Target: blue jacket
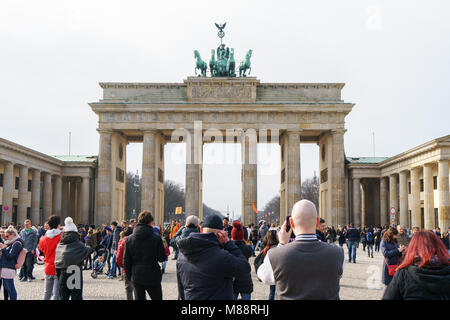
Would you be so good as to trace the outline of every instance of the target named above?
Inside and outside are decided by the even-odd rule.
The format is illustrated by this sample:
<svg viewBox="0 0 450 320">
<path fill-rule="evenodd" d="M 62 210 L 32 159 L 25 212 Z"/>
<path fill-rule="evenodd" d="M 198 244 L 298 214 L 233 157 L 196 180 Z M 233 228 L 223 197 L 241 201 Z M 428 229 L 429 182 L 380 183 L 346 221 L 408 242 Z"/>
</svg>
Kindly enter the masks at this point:
<svg viewBox="0 0 450 320">
<path fill-rule="evenodd" d="M 176 265 L 179 296 L 180 300 L 232 300 L 233 296 L 233 277 L 243 277 L 251 272 L 250 264 L 240 250 L 232 240 L 223 245 L 219 243 L 218 239 L 214 233 L 207 233 L 203 234 L 193 232 L 188 237 L 177 242 L 180 252 Z"/>
<path fill-rule="evenodd" d="M 19 234 L 20 238 L 22 239 L 24 243 L 24 247 L 28 252 L 35 251 L 38 244 L 39 237 L 37 233 L 34 229 L 30 229 L 29 233 L 28 231 L 27 233 L 24 228 Z"/>
<path fill-rule="evenodd" d="M 106 249 L 111 250 L 113 241 L 113 237 L 112 232 L 110 235 L 106 235 L 103 239 L 100 244 L 104 246 Z"/>
<path fill-rule="evenodd" d="M 2 250 L 2 254 L 0 258 L 0 268 L 4 268 L 15 269 L 15 266 L 17 262 L 18 257 L 23 248 L 23 240 L 19 237 L 13 244 L 3 249 Z"/>
<path fill-rule="evenodd" d="M 360 232 L 355 228 L 349 228 L 347 231 L 345 236 L 348 241 L 360 241 Z"/>
<path fill-rule="evenodd" d="M 386 285 L 388 285 L 391 281 L 393 277 L 389 275 L 388 267 L 387 266 L 386 261 L 389 265 L 393 265 L 400 264 L 399 262 L 401 254 L 399 250 L 398 249 L 398 245 L 395 243 L 386 242 L 383 238 L 380 244 L 380 249 L 383 256 L 384 257 L 383 262 L 382 283 Z"/>
</svg>

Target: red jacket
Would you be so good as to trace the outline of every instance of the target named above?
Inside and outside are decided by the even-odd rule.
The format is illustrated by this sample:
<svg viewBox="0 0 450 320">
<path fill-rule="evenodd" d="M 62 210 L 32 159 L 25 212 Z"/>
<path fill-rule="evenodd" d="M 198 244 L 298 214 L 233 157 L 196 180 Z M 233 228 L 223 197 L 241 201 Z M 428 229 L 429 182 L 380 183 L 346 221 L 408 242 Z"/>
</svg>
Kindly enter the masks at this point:
<svg viewBox="0 0 450 320">
<path fill-rule="evenodd" d="M 56 248 L 60 241 L 61 235 L 61 231 L 58 229 L 50 229 L 52 230 L 47 230 L 46 234 L 40 239 L 39 243 L 39 247 L 40 251 L 44 254 L 44 260 L 45 266 L 44 271 L 46 275 L 56 275 L 55 262 L 55 258 Z"/>
<path fill-rule="evenodd" d="M 166 257 L 166 261 L 168 261 L 168 257 L 170 254 L 170 250 L 168 246 L 165 246 Z"/>
<path fill-rule="evenodd" d="M 124 237 L 123 239 L 119 241 L 117 250 L 116 251 L 116 261 L 117 265 L 121 268 L 123 268 L 123 257 L 125 246 L 125 241 L 127 237 Z M 125 269 L 124 272 L 125 274 Z"/>
</svg>

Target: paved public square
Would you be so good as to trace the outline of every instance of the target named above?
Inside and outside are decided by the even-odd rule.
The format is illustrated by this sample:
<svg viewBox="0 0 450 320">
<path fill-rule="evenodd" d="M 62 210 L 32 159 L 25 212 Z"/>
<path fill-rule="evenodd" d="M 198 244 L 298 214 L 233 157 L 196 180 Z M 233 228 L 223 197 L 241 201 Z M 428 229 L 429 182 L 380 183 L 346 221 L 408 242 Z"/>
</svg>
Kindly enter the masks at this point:
<svg viewBox="0 0 450 320">
<path fill-rule="evenodd" d="M 382 293 L 382 286 L 380 283 L 381 275 L 380 271 L 382 266 L 383 261 L 381 253 L 375 251 L 373 259 L 367 257 L 367 253 L 362 250 L 361 244 L 357 252 L 357 264 L 348 263 L 348 258 L 346 246 L 344 246 L 346 259 L 343 276 L 341 282 L 340 298 L 344 300 L 376 300 L 381 299 Z M 83 276 L 84 281 L 83 288 L 83 297 L 87 300 L 122 300 L 126 299 L 124 287 L 124 282 L 116 279 L 107 279 L 105 275 L 101 275 L 96 279 L 92 279 L 90 275 L 90 271 L 84 271 Z M 30 283 L 26 282 L 20 282 L 17 277 L 15 281 L 19 300 L 39 300 L 43 298 L 44 284 L 44 275 L 43 266 L 36 265 L 34 273 L 36 280 Z M 170 299 L 177 299 L 178 295 L 175 267 L 175 261 L 171 260 L 173 254 L 172 252 L 167 265 L 166 272 L 163 276 L 163 297 L 165 300 Z M 253 261 L 254 258 L 250 258 L 254 287 L 254 291 L 252 294 L 252 300 L 263 300 L 267 299 L 269 288 L 265 285 L 258 281 L 254 272 Z M 0 300 L 3 300 L 3 295 L 0 291 Z"/>
</svg>

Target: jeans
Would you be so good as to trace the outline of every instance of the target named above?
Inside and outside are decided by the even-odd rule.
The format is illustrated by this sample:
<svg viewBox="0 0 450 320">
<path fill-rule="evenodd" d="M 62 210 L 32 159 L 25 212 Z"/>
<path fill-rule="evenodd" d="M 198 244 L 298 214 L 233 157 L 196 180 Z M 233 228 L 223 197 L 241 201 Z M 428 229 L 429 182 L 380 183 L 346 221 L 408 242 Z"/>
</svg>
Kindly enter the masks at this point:
<svg viewBox="0 0 450 320">
<path fill-rule="evenodd" d="M 256 243 L 252 243 L 252 254 L 255 255 Z"/>
<path fill-rule="evenodd" d="M 268 300 L 274 300 L 275 296 L 275 294 L 276 286 L 274 285 L 270 285 L 270 288 Z"/>
<path fill-rule="evenodd" d="M 238 298 L 239 294 L 241 295 L 241 300 L 251 300 L 251 293 L 238 293 L 233 293 L 233 300 L 238 300 Z"/>
<path fill-rule="evenodd" d="M 9 296 L 9 300 L 17 300 L 17 292 L 15 288 L 14 281 L 14 279 L 2 279 L 3 284 Z"/>
<path fill-rule="evenodd" d="M 372 254 L 373 257 L 373 244 L 367 244 L 367 249 L 368 255 Z"/>
<path fill-rule="evenodd" d="M 177 259 L 178 258 L 179 250 L 177 246 L 175 246 L 177 245 L 173 246 L 174 252 L 174 259 Z"/>
<path fill-rule="evenodd" d="M 375 251 L 378 252 L 379 252 L 380 248 L 380 242 L 376 242 L 375 245 Z"/>
<path fill-rule="evenodd" d="M 56 275 L 45 275 L 45 280 L 44 285 L 45 289 L 44 296 L 44 300 L 58 300 L 60 299 L 59 294 L 59 283 L 58 279 Z"/>
<path fill-rule="evenodd" d="M 165 270 L 167 263 L 167 261 L 163 261 L 165 262 L 162 262 L 162 268 L 161 266 L 162 270 Z"/>
<path fill-rule="evenodd" d="M 74 274 L 72 274 L 66 273 L 66 269 L 57 269 L 57 275 L 59 283 L 59 291 L 61 300 L 69 300 L 70 298 L 73 300 L 83 300 L 82 295 L 82 290 L 83 282 L 81 266 L 79 271 L 80 279 L 80 287 L 78 288 L 74 288 L 70 289 L 68 286 L 68 281 L 72 286 L 72 281 Z M 71 279 L 68 278 L 71 277 Z"/>
<path fill-rule="evenodd" d="M 117 266 L 116 261 L 116 255 L 115 251 L 112 255 L 111 259 L 112 263 L 111 261 L 111 266 L 109 274 L 110 277 L 115 276 L 116 276 L 116 270 Z"/>
<path fill-rule="evenodd" d="M 136 283 L 133 283 L 134 288 L 135 292 L 135 296 L 136 300 L 146 300 L 146 292 L 149 294 L 151 299 L 154 300 L 162 300 L 162 289 L 161 284 L 154 286 L 141 285 Z"/>
<path fill-rule="evenodd" d="M 358 241 L 348 241 L 347 243 L 348 249 L 349 261 L 353 260 L 354 263 L 356 259 L 356 250 L 358 246 Z"/>
<path fill-rule="evenodd" d="M 8 300 L 8 292 L 5 286 L 3 286 L 3 290 L 4 298 L 5 301 Z M 1 290 L 2 282 L 3 278 L 2 280 L 0 277 L 0 288 Z"/>
<path fill-rule="evenodd" d="M 26 278 L 32 279 L 32 275 L 34 258 L 34 254 L 31 252 L 27 252 L 24 263 L 21 269 L 20 275 L 18 275 L 24 277 L 22 278 L 28 279 Z"/>
</svg>

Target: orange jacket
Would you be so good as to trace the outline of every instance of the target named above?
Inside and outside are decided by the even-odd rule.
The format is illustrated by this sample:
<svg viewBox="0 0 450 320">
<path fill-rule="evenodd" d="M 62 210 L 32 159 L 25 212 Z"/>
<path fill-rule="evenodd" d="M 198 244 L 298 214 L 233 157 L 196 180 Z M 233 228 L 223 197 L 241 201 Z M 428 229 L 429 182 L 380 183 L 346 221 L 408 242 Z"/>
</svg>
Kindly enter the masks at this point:
<svg viewBox="0 0 450 320">
<path fill-rule="evenodd" d="M 172 239 L 180 228 L 180 224 L 178 223 L 177 222 L 176 226 L 175 226 L 171 228 L 170 239 Z"/>
</svg>

